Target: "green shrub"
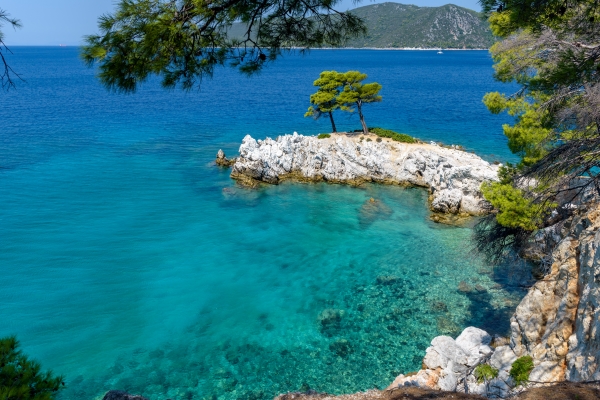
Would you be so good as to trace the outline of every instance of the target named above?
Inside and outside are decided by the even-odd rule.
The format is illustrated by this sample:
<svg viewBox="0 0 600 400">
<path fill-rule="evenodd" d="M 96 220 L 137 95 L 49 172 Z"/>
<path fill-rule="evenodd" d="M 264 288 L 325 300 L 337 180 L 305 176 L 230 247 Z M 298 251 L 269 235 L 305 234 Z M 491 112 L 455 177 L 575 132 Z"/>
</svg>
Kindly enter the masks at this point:
<svg viewBox="0 0 600 400">
<path fill-rule="evenodd" d="M 373 140 L 371 138 L 367 138 L 366 141 L 366 142 L 370 142 Z"/>
<path fill-rule="evenodd" d="M 531 356 L 524 356 L 517 359 L 512 365 L 509 374 L 514 380 L 517 386 L 521 385 L 529 381 L 529 376 L 534 367 L 533 360 Z"/>
<path fill-rule="evenodd" d="M 495 378 L 498 376 L 499 371 L 491 366 L 487 364 L 481 364 L 476 367 L 474 371 L 474 375 L 476 378 L 478 383 L 480 384 Z"/>
<path fill-rule="evenodd" d="M 373 128 L 369 128 L 369 131 L 382 138 L 389 138 L 393 140 L 398 142 L 409 143 L 416 143 L 416 140 L 412 137 L 408 135 L 395 132 L 391 130 L 375 127 Z"/>
<path fill-rule="evenodd" d="M 330 138 L 331 136 L 330 134 L 322 133 L 317 136 L 318 139 Z"/>
<path fill-rule="evenodd" d="M 501 182 L 484 182 L 481 186 L 481 191 L 485 199 L 491 203 L 494 208 L 498 210 L 496 217 L 498 223 L 505 227 L 533 231 L 539 228 L 543 222 L 543 217 L 557 204 L 549 202 L 540 204 L 534 203 L 521 189 L 514 187 L 511 183 L 505 184 Z"/>
<path fill-rule="evenodd" d="M 380 137 L 379 137 L 375 140 L 378 142 L 382 142 L 382 138 Z"/>
<path fill-rule="evenodd" d="M 37 362 L 30 360 L 18 350 L 19 343 L 14 336 L 0 339 L 0 399 L 15 400 L 26 400 L 30 399 L 39 400 L 53 400 L 64 384 L 63 377 L 54 377 L 51 371 L 41 372 L 41 367 Z"/>
</svg>

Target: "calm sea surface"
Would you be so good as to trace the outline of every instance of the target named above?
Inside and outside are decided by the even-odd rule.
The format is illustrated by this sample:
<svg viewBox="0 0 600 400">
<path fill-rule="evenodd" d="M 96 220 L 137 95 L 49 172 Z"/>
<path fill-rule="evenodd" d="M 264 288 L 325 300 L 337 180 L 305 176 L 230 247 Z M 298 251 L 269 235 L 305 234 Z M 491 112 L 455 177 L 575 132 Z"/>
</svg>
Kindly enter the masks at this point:
<svg viewBox="0 0 600 400">
<path fill-rule="evenodd" d="M 63 399 L 94 399 L 109 389 L 123 389 L 155 399 L 266 399 L 285 391 L 312 389 L 336 393 L 386 386 L 399 373 L 418 369 L 429 340 L 439 334 L 455 335 L 468 324 L 503 333 L 520 292 L 468 251 L 469 228 L 440 226 L 429 221 L 426 190 L 374 185 L 355 188 L 337 185 L 284 184 L 251 190 L 239 187 L 212 162 L 219 147 L 232 157 L 246 133 L 260 138 L 295 132 L 310 135 L 329 131 L 329 121 L 303 118 L 314 81 L 322 70 L 360 70 L 382 85 L 383 103 L 365 106 L 365 117 L 369 126 L 381 126 L 424 139 L 460 144 L 492 161 L 510 158 L 501 129 L 504 118 L 490 115 L 480 101 L 486 91 L 512 91 L 492 81 L 492 62 L 486 51 L 452 51 L 439 55 L 432 51 L 312 51 L 308 56 L 288 55 L 250 80 L 229 69 L 220 69 L 195 92 L 164 91 L 153 81 L 131 96 L 107 93 L 78 59 L 76 48 L 14 48 L 10 63 L 26 79 L 14 90 L 0 95 L 0 335 L 17 334 L 24 351 L 67 378 Z M 338 129 L 358 129 L 358 117 L 337 114 Z M 367 201 L 372 196 L 385 204 L 380 210 L 372 210 Z"/>
</svg>

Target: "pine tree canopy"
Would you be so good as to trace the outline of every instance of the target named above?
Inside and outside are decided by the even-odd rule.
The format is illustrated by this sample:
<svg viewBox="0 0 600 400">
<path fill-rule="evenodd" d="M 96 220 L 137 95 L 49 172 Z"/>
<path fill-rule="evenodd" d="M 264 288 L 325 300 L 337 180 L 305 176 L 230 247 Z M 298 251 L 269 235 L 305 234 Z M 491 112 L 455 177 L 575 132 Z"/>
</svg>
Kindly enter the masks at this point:
<svg viewBox="0 0 600 400">
<path fill-rule="evenodd" d="M 490 261 L 498 262 L 519 252 L 537 230 L 555 222 L 555 217 L 566 218 L 572 211 L 572 207 L 558 205 L 571 202 L 580 194 L 598 192 L 600 187 L 600 38 L 599 9 L 596 1 L 550 0 L 480 0 L 489 18 L 492 32 L 503 39 L 490 48 L 494 62 L 495 76 L 499 81 L 516 83 L 521 87 L 513 94 L 488 93 L 483 101 L 492 113 L 506 112 L 514 118 L 514 124 L 503 127 L 511 151 L 520 157 L 520 162 L 515 166 L 508 164 L 500 169 L 500 181 L 482 186 L 483 195 L 496 209 L 495 214 L 481 220 L 475 227 L 474 236 L 477 249 L 487 256 Z"/>
<path fill-rule="evenodd" d="M 498 183 L 484 191 L 487 199 L 499 209 L 498 222 L 504 225 L 530 230 L 544 226 L 544 214 L 551 210 L 544 205 L 551 204 L 558 195 L 568 191 L 572 199 L 585 190 L 600 187 L 600 23 L 600 10 L 596 1 L 535 0 L 531 2 L 520 0 L 482 0 L 483 9 L 487 12 L 493 33 L 503 38 L 490 48 L 495 64 L 495 77 L 501 82 L 516 82 L 521 88 L 513 94 L 488 93 L 483 100 L 492 113 L 507 112 L 515 118 L 515 124 L 503 126 L 510 150 L 521 157 L 512 181 L 514 190 L 509 190 Z M 529 209 L 511 222 L 504 216 L 510 207 L 521 210 Z"/>
<path fill-rule="evenodd" d="M 319 87 L 318 91 L 309 97 L 311 105 L 304 117 L 311 116 L 318 118 L 324 113 L 329 114 L 332 126 L 332 131 L 336 133 L 332 112 L 339 108 L 345 111 L 352 112 L 357 108 L 364 134 L 368 134 L 368 130 L 362 112 L 362 105 L 365 103 L 378 102 L 383 98 L 378 94 L 382 87 L 379 83 L 375 83 L 362 84 L 368 75 L 355 71 L 349 71 L 342 73 L 335 71 L 323 71 L 318 79 L 314 81 L 313 85 Z"/>
<path fill-rule="evenodd" d="M 356 106 L 364 134 L 368 134 L 369 132 L 362 111 L 362 107 L 364 103 L 380 102 L 383 98 L 378 94 L 382 87 L 381 85 L 375 82 L 366 84 L 362 83 L 368 76 L 358 71 L 349 71 L 344 74 L 344 89 L 337 98 L 341 109 L 350 112 L 354 112 L 354 106 Z"/>
<path fill-rule="evenodd" d="M 319 114 L 331 112 L 339 108 L 340 106 L 337 100 L 341 87 L 343 87 L 343 74 L 333 71 L 323 71 L 318 79 L 313 82 L 314 86 L 318 87 L 318 91 L 310 96 L 310 103 L 313 104 L 309 108 L 305 116 L 314 116 L 318 118 Z"/>
<path fill-rule="evenodd" d="M 381 85 L 375 82 L 366 84 L 361 83 L 367 78 L 367 75 L 359 72 L 360 71 L 349 71 L 344 74 L 344 89 L 340 94 L 338 100 L 342 105 L 342 109 L 352 111 L 352 106 L 359 103 L 361 104 L 381 101 L 382 97 L 378 94 L 382 87 Z"/>
<path fill-rule="evenodd" d="M 0 399 L 5 400 L 52 400 L 64 385 L 64 381 L 61 376 L 55 377 L 51 371 L 42 372 L 40 365 L 36 362 L 29 360 L 18 348 L 19 344 L 15 337 L 7 337 L 5 338 L 0 338 Z"/>
<path fill-rule="evenodd" d="M 365 27 L 359 18 L 347 12 L 338 12 L 334 7 L 342 0 L 291 0 L 283 2 L 271 0 L 120 0 L 115 13 L 101 17 L 99 21 L 100 34 L 87 36 L 82 52 L 83 59 L 90 65 L 98 63 L 100 68 L 99 79 L 107 88 L 118 91 L 132 92 L 152 75 L 161 76 L 163 86 L 169 88 L 180 86 L 185 89 L 190 89 L 198 85 L 204 77 L 211 77 L 216 66 L 231 65 L 248 74 L 258 71 L 266 63 L 274 60 L 284 51 L 295 47 L 302 49 L 326 46 L 336 47 L 342 45 L 348 39 L 364 33 Z M 242 39 L 230 39 L 226 33 L 234 22 L 243 22 L 248 28 Z"/>
</svg>

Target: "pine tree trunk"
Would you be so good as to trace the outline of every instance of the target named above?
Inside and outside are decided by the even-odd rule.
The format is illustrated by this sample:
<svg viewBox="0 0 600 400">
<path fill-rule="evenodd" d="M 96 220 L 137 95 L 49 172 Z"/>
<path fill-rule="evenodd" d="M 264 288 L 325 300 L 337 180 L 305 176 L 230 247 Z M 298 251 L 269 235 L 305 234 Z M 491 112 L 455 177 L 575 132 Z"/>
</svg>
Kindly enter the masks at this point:
<svg viewBox="0 0 600 400">
<path fill-rule="evenodd" d="M 359 115 L 360 121 L 363 129 L 363 133 L 366 135 L 370 134 L 369 133 L 368 128 L 365 122 L 361 107 L 362 106 L 362 102 L 359 100 L 357 103 L 357 108 Z"/>
<path fill-rule="evenodd" d="M 332 133 L 336 133 L 337 132 L 336 128 L 332 114 L 331 110 L 329 113 L 330 120 L 332 125 Z"/>
</svg>

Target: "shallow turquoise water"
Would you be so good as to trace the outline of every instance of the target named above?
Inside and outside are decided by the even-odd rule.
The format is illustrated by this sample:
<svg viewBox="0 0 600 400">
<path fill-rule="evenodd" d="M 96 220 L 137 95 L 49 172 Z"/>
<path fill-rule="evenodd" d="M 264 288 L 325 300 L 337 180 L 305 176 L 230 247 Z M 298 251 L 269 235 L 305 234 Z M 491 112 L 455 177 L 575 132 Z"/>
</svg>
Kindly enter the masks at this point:
<svg viewBox="0 0 600 400">
<path fill-rule="evenodd" d="M 301 118 L 314 76 L 321 70 L 360 68 L 388 88 L 384 102 L 368 110 L 367 121 L 429 139 L 462 144 L 491 159 L 509 157 L 500 130 L 501 118 L 482 113 L 481 94 L 499 86 L 492 81 L 489 56 L 479 52 L 453 52 L 444 60 L 426 52 L 314 52 L 307 58 L 291 56 L 254 79 L 246 80 L 226 70 L 195 93 L 164 92 L 151 83 L 133 97 L 108 94 L 95 83 L 91 71 L 79 66 L 74 49 L 17 48 L 14 62 L 28 81 L 3 97 L 0 166 L 0 268 L 3 278 L 0 293 L 0 335 L 17 334 L 25 351 L 68 379 L 63 399 L 93 398 L 110 389 L 124 389 L 154 398 L 269 398 L 280 392 L 309 388 L 336 393 L 386 386 L 399 373 L 419 369 L 424 349 L 435 334 L 456 334 L 468 324 L 503 333 L 520 293 L 507 281 L 501 281 L 477 256 L 468 253 L 469 228 L 442 227 L 429 221 L 425 190 L 375 185 L 360 187 L 292 184 L 248 189 L 237 187 L 226 171 L 213 165 L 214 154 L 221 147 L 231 156 L 247 132 L 259 137 L 295 131 L 311 134 L 326 130 L 327 122 Z M 338 125 L 344 129 L 355 128 L 357 120 L 339 116 Z"/>
</svg>

